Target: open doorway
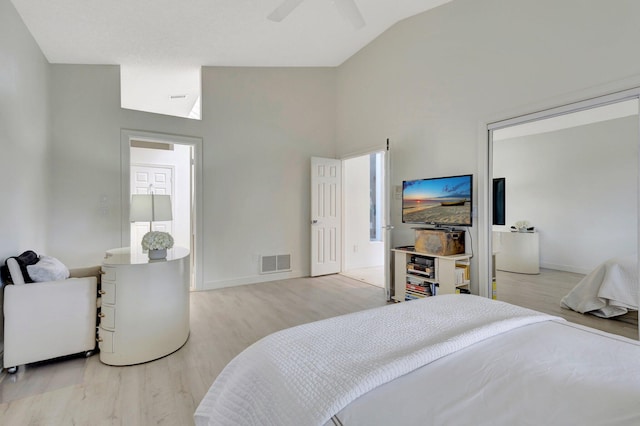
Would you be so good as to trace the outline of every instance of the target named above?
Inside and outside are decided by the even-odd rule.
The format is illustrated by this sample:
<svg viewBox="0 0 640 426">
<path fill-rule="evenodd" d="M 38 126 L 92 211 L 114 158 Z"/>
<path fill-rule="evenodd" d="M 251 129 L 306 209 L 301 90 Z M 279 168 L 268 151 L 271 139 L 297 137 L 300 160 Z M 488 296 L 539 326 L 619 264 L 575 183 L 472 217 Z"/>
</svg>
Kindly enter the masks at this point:
<svg viewBox="0 0 640 426">
<path fill-rule="evenodd" d="M 203 289 L 202 274 L 202 240 L 199 236 L 202 232 L 202 173 L 201 160 L 202 144 L 201 139 L 182 136 L 158 134 L 123 129 L 121 133 L 122 155 L 122 236 L 123 246 L 129 246 L 132 250 L 141 251 L 141 238 L 149 229 L 149 223 L 129 223 L 130 198 L 132 194 L 152 194 L 171 195 L 172 221 L 153 221 L 153 229 L 170 232 L 174 239 L 174 246 L 188 248 L 191 254 L 191 290 Z"/>
<path fill-rule="evenodd" d="M 185 247 L 193 252 L 191 239 L 192 229 L 192 174 L 193 147 L 186 145 L 147 142 L 132 140 L 130 147 L 130 194 L 146 194 L 169 195 L 171 200 L 172 214 L 172 221 L 153 221 L 153 231 L 162 231 L 170 233 L 173 237 L 175 246 Z M 150 229 L 147 223 L 131 222 L 131 229 L 130 246 L 141 253 L 142 249 L 141 243 L 142 238 Z"/>
<path fill-rule="evenodd" d="M 380 151 L 343 160 L 343 193 L 344 241 L 342 274 L 349 277 L 380 287 L 385 288 L 385 264 L 384 223 L 385 200 L 384 194 L 385 170 L 385 151 Z"/>
</svg>

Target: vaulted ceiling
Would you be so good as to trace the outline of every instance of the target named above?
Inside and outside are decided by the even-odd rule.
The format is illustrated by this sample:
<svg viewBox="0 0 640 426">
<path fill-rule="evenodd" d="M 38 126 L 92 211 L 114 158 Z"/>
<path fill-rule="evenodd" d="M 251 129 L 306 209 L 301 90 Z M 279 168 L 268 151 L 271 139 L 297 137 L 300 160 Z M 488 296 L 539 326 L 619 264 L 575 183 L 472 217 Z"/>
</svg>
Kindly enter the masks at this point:
<svg viewBox="0 0 640 426">
<path fill-rule="evenodd" d="M 270 66 L 337 66 L 343 62 L 397 22 L 452 0 L 354 0 L 366 25 L 357 29 L 340 7 L 344 0 L 53 0 L 11 0 L 50 63 L 151 65 Z M 275 22 L 267 17 L 284 2 L 297 6 L 280 22 Z"/>
</svg>

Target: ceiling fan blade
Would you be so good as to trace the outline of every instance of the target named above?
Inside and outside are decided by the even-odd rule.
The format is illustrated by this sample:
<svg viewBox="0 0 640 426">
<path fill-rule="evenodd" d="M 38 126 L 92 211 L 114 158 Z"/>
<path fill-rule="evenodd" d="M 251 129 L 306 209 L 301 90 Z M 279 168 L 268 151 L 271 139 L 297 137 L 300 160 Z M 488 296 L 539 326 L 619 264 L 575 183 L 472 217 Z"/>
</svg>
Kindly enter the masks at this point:
<svg viewBox="0 0 640 426">
<path fill-rule="evenodd" d="M 268 19 L 277 22 L 281 22 L 285 18 L 297 7 L 301 4 L 303 0 L 284 0 L 282 4 L 275 9 L 271 14 L 267 16 Z"/>
<path fill-rule="evenodd" d="M 363 17 L 360 12 L 358 7 L 355 2 L 355 0 L 334 0 L 334 2 L 339 11 L 344 17 L 350 21 L 355 29 L 359 29 L 365 26 L 365 22 Z"/>
</svg>

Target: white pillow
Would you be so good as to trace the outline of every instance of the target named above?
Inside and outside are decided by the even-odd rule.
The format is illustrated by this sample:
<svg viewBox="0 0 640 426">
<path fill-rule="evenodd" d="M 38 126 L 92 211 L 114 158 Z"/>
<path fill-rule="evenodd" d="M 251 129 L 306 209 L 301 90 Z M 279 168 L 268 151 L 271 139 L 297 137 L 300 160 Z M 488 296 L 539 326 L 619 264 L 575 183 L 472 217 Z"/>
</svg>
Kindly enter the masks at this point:
<svg viewBox="0 0 640 426">
<path fill-rule="evenodd" d="M 22 272 L 18 263 L 15 258 L 9 258 L 6 262 L 11 278 L 12 282 L 16 285 L 25 284 L 25 281 Z"/>
<path fill-rule="evenodd" d="M 68 278 L 70 274 L 68 268 L 61 262 L 57 259 L 49 256 L 41 255 L 38 262 L 33 265 L 27 265 L 27 270 L 29 275 L 34 282 L 42 282 L 63 280 Z"/>
</svg>

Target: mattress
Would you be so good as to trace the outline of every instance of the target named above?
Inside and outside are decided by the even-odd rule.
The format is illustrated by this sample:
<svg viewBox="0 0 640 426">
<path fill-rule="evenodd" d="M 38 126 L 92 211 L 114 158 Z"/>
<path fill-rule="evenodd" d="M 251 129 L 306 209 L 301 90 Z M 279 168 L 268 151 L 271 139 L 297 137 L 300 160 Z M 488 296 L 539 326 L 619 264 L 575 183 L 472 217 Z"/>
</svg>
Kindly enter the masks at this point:
<svg viewBox="0 0 640 426">
<path fill-rule="evenodd" d="M 326 425 L 362 426 L 381 425 L 564 425 L 573 424 L 596 425 L 640 425 L 640 344 L 635 341 L 565 322 L 549 321 L 524 326 L 490 338 L 442 358 L 379 387 L 355 400 L 331 419 Z"/>
<path fill-rule="evenodd" d="M 445 295 L 371 309 L 285 329 L 267 336 L 250 346 L 232 360 L 216 379 L 193 414 L 197 425 L 262 426 L 271 425 L 276 426 L 322 425 L 335 414 L 362 395 L 434 361 L 486 339 L 528 324 L 551 320 L 555 317 L 509 304 L 471 295 Z"/>
</svg>

